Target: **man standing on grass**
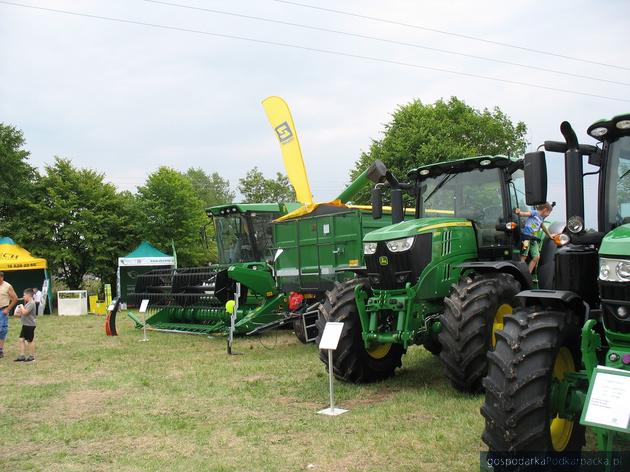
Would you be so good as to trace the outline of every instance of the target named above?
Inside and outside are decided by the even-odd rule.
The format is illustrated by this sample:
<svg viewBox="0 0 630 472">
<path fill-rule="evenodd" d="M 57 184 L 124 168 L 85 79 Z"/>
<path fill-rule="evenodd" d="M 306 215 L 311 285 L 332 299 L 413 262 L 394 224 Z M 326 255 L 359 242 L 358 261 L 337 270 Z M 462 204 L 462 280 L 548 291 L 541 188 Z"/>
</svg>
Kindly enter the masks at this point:
<svg viewBox="0 0 630 472">
<path fill-rule="evenodd" d="M 39 308 L 41 304 L 42 300 L 42 292 L 37 288 L 33 288 L 33 301 L 35 302 L 36 308 L 36 315 L 39 316 L 40 312 Z"/>
<path fill-rule="evenodd" d="M 33 297 L 33 289 L 26 289 L 24 292 L 24 305 L 19 305 L 15 311 L 15 315 L 20 317 L 22 325 L 22 327 L 19 338 L 19 356 L 14 360 L 17 362 L 31 362 L 35 360 L 35 350 L 34 335 L 36 324 L 36 306 Z M 26 347 L 28 347 L 29 354 L 26 357 Z"/>
<path fill-rule="evenodd" d="M 17 303 L 17 296 L 11 284 L 10 284 L 4 280 L 4 273 L 0 270 L 0 358 L 4 357 L 4 345 L 8 331 L 8 317 L 10 312 Z"/>
</svg>

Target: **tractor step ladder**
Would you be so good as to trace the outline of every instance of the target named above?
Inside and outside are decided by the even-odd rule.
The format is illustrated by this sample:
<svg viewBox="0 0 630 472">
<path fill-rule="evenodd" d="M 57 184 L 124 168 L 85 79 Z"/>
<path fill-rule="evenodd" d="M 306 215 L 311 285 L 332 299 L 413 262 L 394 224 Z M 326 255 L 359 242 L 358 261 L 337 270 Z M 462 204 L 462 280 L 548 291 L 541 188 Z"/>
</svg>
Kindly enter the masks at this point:
<svg viewBox="0 0 630 472">
<path fill-rule="evenodd" d="M 310 307 L 302 316 L 302 324 L 304 331 L 306 343 L 314 342 L 317 336 L 318 332 L 316 325 L 316 322 L 318 318 L 319 310 L 318 311 L 319 302 Z"/>
</svg>

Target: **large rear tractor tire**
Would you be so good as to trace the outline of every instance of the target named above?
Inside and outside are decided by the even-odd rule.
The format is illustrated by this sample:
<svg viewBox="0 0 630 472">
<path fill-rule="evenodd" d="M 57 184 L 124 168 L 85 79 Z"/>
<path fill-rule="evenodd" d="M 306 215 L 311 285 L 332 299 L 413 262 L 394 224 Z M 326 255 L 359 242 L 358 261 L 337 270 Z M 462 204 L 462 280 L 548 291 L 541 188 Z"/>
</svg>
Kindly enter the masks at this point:
<svg viewBox="0 0 630 472">
<path fill-rule="evenodd" d="M 379 381 L 393 376 L 396 368 L 401 366 L 401 360 L 404 350 L 400 344 L 381 344 L 368 351 L 365 347 L 362 337 L 362 329 L 355 300 L 354 290 L 358 284 L 368 288 L 368 280 L 363 278 L 359 279 L 355 278 L 342 283 L 336 283 L 334 288 L 327 293 L 319 308 L 319 314 L 317 322 L 318 336 L 316 341 L 318 346 L 327 321 L 343 322 L 344 326 L 337 349 L 333 352 L 333 373 L 337 378 L 348 382 L 359 383 L 365 383 Z M 327 351 L 320 350 L 320 358 L 329 370 Z"/>
<path fill-rule="evenodd" d="M 489 273 L 462 277 L 452 290 L 451 294 L 444 299 L 444 312 L 440 318 L 442 329 L 438 337 L 441 347 L 440 358 L 444 366 L 446 375 L 455 389 L 469 393 L 477 393 L 482 391 L 482 380 L 487 371 L 487 351 L 493 349 L 496 340 L 494 333 L 503 326 L 505 316 L 512 313 L 512 299 L 520 290 L 520 284 L 512 275 L 504 273 Z"/>
<path fill-rule="evenodd" d="M 559 418 L 551 403 L 551 392 L 554 381 L 562 380 L 566 372 L 574 371 L 581 366 L 579 349 L 580 331 L 580 320 L 573 312 L 556 310 L 539 307 L 518 308 L 513 315 L 507 318 L 504 329 L 497 332 L 497 343 L 494 351 L 488 353 L 489 367 L 487 376 L 483 382 L 486 391 L 485 402 L 481 408 L 486 424 L 482 439 L 489 447 L 490 452 L 525 452 L 548 453 L 579 452 L 584 444 L 584 427 L 579 424 L 579 418 L 567 419 Z"/>
</svg>

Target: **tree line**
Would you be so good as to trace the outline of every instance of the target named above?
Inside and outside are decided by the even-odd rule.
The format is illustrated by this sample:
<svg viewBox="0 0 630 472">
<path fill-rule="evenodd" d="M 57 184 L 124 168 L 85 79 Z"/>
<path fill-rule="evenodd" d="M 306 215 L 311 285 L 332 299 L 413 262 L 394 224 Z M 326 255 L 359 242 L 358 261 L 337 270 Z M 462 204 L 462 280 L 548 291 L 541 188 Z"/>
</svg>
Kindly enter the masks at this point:
<svg viewBox="0 0 630 472">
<path fill-rule="evenodd" d="M 286 177 L 279 173 L 273 178 L 266 178 L 258 168 L 251 169 L 240 179 L 236 189 L 232 189 L 229 182 L 217 172 L 207 173 L 201 168 L 189 168 L 185 173 L 163 166 L 151 173 L 136 192 L 120 191 L 112 184 L 105 181 L 105 175 L 92 169 L 76 167 L 69 159 L 57 157 L 40 172 L 31 164 L 22 131 L 8 124 L 0 123 L 0 236 L 9 236 L 37 256 L 46 258 L 55 278 L 71 288 L 80 288 L 87 273 L 107 283 L 114 283 L 118 257 L 123 256 L 145 238 L 164 252 L 171 253 L 174 245 L 180 266 L 203 265 L 216 261 L 216 249 L 211 241 L 208 247 L 202 244 L 199 230 L 209 222 L 205 209 L 212 206 L 233 203 L 238 190 L 242 202 L 293 201 L 295 197 Z M 208 225 L 208 233 L 212 235 L 212 226 Z"/>
<path fill-rule="evenodd" d="M 256 166 L 247 172 L 235 189 L 217 172 L 208 173 L 201 168 L 190 168 L 184 173 L 168 167 L 161 167 L 151 173 L 136 192 L 120 191 L 95 170 L 75 167 L 70 160 L 58 157 L 40 172 L 30 164 L 23 133 L 10 124 L 0 124 L 0 236 L 9 236 L 38 256 L 47 258 L 55 276 L 73 288 L 81 287 L 85 274 L 91 274 L 106 282 L 114 282 L 118 257 L 127 253 L 144 238 L 169 254 L 173 243 L 176 247 L 179 265 L 203 265 L 216 260 L 216 249 L 211 245 L 207 248 L 201 244 L 200 228 L 208 223 L 204 208 L 233 202 L 238 192 L 240 202 L 292 202 L 296 196 L 286 176 L 280 173 L 273 178 L 266 178 Z M 378 139 L 373 139 L 368 149 L 362 152 L 349 173 L 349 180 L 355 178 L 376 159 L 380 159 L 400 179 L 404 179 L 408 171 L 423 164 L 477 155 L 519 155 L 525 152 L 527 127 L 523 122 L 515 123 L 497 107 L 480 110 L 473 108 L 456 97 L 427 104 L 414 100 L 397 108 Z M 369 192 L 367 188 L 354 197 L 355 203 L 369 203 Z"/>
</svg>

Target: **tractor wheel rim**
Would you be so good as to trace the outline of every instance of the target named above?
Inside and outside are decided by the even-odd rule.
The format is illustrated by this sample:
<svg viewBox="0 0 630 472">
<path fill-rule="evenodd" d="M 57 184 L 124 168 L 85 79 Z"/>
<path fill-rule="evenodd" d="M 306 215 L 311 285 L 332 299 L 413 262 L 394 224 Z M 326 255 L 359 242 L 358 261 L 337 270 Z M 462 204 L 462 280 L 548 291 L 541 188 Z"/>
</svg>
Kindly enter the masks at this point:
<svg viewBox="0 0 630 472">
<path fill-rule="evenodd" d="M 504 328 L 504 317 L 507 315 L 512 314 L 513 310 L 512 306 L 508 304 L 501 304 L 498 308 L 493 319 L 492 330 L 492 348 L 496 347 L 496 331 L 500 330 Z"/>
<path fill-rule="evenodd" d="M 379 344 L 370 349 L 366 350 L 369 356 L 375 359 L 382 359 L 388 354 L 392 346 L 391 342 L 386 344 Z"/>
<path fill-rule="evenodd" d="M 557 452 L 561 452 L 565 450 L 571 438 L 574 425 L 574 421 L 561 418 L 556 414 L 550 423 L 550 435 L 553 449 Z M 553 368 L 552 377 L 560 381 L 564 379 L 566 372 L 575 372 L 575 364 L 571 353 L 567 347 L 561 347 L 556 357 Z"/>
</svg>

